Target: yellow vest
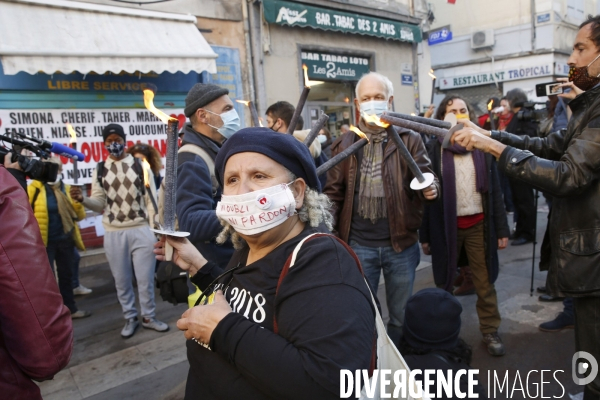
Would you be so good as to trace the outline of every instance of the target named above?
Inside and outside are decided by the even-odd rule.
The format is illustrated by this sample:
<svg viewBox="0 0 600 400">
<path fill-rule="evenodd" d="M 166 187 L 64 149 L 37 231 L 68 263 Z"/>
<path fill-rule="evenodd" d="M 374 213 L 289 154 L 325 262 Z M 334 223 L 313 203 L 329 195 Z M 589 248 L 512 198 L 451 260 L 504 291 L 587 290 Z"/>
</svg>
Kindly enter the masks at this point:
<svg viewBox="0 0 600 400">
<path fill-rule="evenodd" d="M 42 238 L 45 246 L 47 246 L 48 240 L 49 219 L 47 205 L 46 189 L 43 182 L 36 180 L 34 180 L 27 188 L 30 204 L 35 198 L 35 202 L 32 206 L 33 212 L 40 228 Z M 67 195 L 73 206 L 78 218 L 77 222 L 85 218 L 85 211 L 84 207 L 81 203 L 73 201 L 69 192 L 70 186 L 65 184 L 65 190 Z M 85 248 L 81 235 L 78 224 L 74 224 L 75 226 L 73 236 L 76 248 L 84 252 Z"/>
</svg>

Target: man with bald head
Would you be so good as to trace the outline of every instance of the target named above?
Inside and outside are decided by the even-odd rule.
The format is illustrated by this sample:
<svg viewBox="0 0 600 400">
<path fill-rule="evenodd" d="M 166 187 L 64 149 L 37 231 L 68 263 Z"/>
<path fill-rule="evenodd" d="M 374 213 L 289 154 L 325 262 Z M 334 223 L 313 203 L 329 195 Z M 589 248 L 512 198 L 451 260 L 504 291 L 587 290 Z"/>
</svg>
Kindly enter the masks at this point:
<svg viewBox="0 0 600 400">
<path fill-rule="evenodd" d="M 363 115 L 380 115 L 391 107 L 393 100 L 393 86 L 388 78 L 372 71 L 360 79 L 356 87 L 355 107 L 362 113 L 358 128 L 369 137 L 369 144 L 352 156 L 329 171 L 324 191 L 335 204 L 334 227 L 338 235 L 351 246 L 359 258 L 372 291 L 376 295 L 382 269 L 385 278 L 386 298 L 390 316 L 388 331 L 389 337 L 397 343 L 401 335 L 405 304 L 412 293 L 416 267 L 421 262 L 417 231 L 421 224 L 424 202 L 436 200 L 439 192 L 439 183 L 437 179 L 428 187 L 421 191 L 414 191 L 408 188 L 414 176 L 394 143 L 383 128 L 367 123 Z M 419 135 L 415 132 L 399 130 L 400 135 L 407 148 L 423 173 L 433 173 L 425 147 Z M 332 144 L 332 157 L 350 147 L 358 138 L 352 131 L 344 134 Z"/>
</svg>

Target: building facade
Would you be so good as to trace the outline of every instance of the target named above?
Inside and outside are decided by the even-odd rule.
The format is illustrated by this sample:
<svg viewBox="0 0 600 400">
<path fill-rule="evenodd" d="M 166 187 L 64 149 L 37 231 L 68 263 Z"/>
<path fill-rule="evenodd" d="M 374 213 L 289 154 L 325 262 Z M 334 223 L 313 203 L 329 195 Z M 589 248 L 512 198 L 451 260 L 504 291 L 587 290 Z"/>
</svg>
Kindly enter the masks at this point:
<svg viewBox="0 0 600 400">
<path fill-rule="evenodd" d="M 431 10 L 435 18 L 428 33 L 428 47 L 436 79 L 435 102 L 439 102 L 444 95 L 455 92 L 467 98 L 479 114 L 487 111 L 486 102 L 492 96 L 502 97 L 509 89 L 522 88 L 532 101 L 546 101 L 546 97 L 536 97 L 535 85 L 554 81 L 559 77 L 567 77 L 569 69 L 567 62 L 578 27 L 588 15 L 597 13 L 596 0 L 538 0 L 524 1 L 508 0 L 501 2 L 461 0 L 452 5 L 445 0 L 432 0 Z"/>
<path fill-rule="evenodd" d="M 304 86 L 304 66 L 311 84 L 311 90 L 303 112 L 304 128 L 309 128 L 323 112 L 329 115 L 328 128 L 336 137 L 342 124 L 356 124 L 356 111 L 353 103 L 356 83 L 362 75 L 370 71 L 376 71 L 387 76 L 394 84 L 394 108 L 399 111 L 414 112 L 418 105 L 418 88 L 416 50 L 422 38 L 421 19 L 416 15 L 412 1 L 305 1 L 264 0 L 250 5 L 250 18 L 256 94 L 260 114 L 264 115 L 266 108 L 277 101 L 283 100 L 295 105 Z"/>
</svg>

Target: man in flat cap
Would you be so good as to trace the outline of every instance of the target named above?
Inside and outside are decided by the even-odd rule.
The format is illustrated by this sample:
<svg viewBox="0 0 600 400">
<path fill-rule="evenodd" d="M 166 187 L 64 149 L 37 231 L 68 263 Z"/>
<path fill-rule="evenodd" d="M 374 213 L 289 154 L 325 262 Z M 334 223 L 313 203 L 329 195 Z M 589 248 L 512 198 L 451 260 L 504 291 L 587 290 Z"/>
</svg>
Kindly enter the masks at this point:
<svg viewBox="0 0 600 400">
<path fill-rule="evenodd" d="M 222 228 L 215 214 L 216 203 L 221 199 L 221 191 L 214 174 L 214 161 L 223 142 L 240 129 L 240 120 L 232 101 L 228 95 L 229 91 L 216 85 L 198 83 L 191 88 L 186 98 L 184 113 L 191 121 L 184 126 L 182 145 L 178 157 L 177 205 L 176 209 L 180 230 L 190 232 L 190 240 L 201 253 L 221 268 L 226 266 L 233 253 L 233 248 L 231 244 L 218 245 L 214 240 Z M 203 269 L 200 273 L 210 274 Z"/>
</svg>

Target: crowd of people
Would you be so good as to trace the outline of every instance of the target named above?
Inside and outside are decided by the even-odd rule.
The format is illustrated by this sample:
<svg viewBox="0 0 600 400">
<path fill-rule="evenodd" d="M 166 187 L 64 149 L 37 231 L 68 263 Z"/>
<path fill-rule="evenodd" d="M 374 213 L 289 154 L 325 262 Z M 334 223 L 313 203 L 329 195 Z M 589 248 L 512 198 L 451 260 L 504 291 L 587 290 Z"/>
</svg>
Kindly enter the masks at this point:
<svg viewBox="0 0 600 400">
<path fill-rule="evenodd" d="M 528 97 L 522 89 L 512 89 L 502 99 L 490 98 L 493 112 L 477 118 L 469 102 L 459 95 L 448 95 L 425 116 L 444 121 L 450 113 L 465 126 L 453 136 L 450 145 L 407 129 L 396 130 L 421 173 L 432 173 L 436 179 L 421 191 L 408 187 L 415 176 L 387 130 L 370 119 L 392 109 L 394 90 L 389 78 L 373 71 L 361 77 L 356 86 L 354 104 L 360 115 L 357 126 L 367 136 L 368 144 L 319 177 L 316 168 L 351 147 L 359 138 L 348 130 L 335 139 L 325 127 L 309 148 L 302 143 L 308 133 L 301 119 L 291 136 L 287 134 L 296 108 L 281 100 L 266 109 L 267 128 L 243 128 L 227 89 L 211 84 L 196 83 L 186 96 L 184 114 L 190 121 L 183 126 L 177 162 L 176 213 L 180 230 L 190 232 L 189 238 L 157 237 L 149 230 L 162 221 L 155 207 L 162 181 L 160 153 L 151 146 L 139 143 L 127 149 L 124 127 L 111 123 L 101 132 L 109 157 L 95 169 L 89 194 L 58 179 L 54 182 L 32 181 L 24 192 L 24 174 L 8 155 L 0 172 L 0 214 L 22 232 L 17 236 L 7 223 L 0 242 L 1 277 L 0 338 L 0 372 L 19 371 L 14 381 L 0 380 L 0 390 L 14 398 L 39 398 L 39 391 L 30 379 L 48 379 L 67 364 L 72 348 L 71 319 L 91 316 L 76 306 L 75 296 L 92 292 L 79 283 L 79 250 L 84 250 L 77 222 L 85 218 L 85 208 L 103 214 L 104 247 L 125 321 L 121 336 L 130 339 L 140 326 L 164 333 L 170 326 L 156 318 L 155 285 L 156 260 L 166 263 L 166 243 L 174 247 L 172 262 L 189 275 L 190 307 L 176 324 L 186 337 L 189 364 L 186 398 L 314 398 L 339 398 L 340 369 L 372 371 L 377 361 L 375 320 L 382 307 L 370 297 L 377 293 L 382 273 L 389 319 L 386 332 L 411 368 L 470 368 L 471 346 L 459 338 L 461 306 L 454 296 L 475 294 L 482 342 L 492 356 L 503 356 L 507 351 L 499 334 L 501 319 L 495 286 L 500 270 L 498 250 L 534 242 L 537 211 L 534 190 L 543 192 L 549 207 L 549 223 L 541 250 L 540 267 L 549 271 L 542 301 L 564 300 L 565 310 L 555 319 L 539 326 L 545 332 L 575 327 L 577 349 L 600 357 L 600 276 L 598 272 L 598 218 L 595 206 L 599 195 L 598 133 L 600 110 L 600 15 L 585 22 L 580 28 L 570 60 L 573 75 L 561 85 L 571 91 L 549 98 L 548 117 L 539 124 L 520 114 Z M 421 254 L 431 255 L 435 287 L 411 294 Z M 600 399 L 600 376 L 585 387 L 584 400 Z M 36 314 L 39 322 L 32 330 L 19 316 Z M 135 307 L 134 277 L 141 310 Z M 36 278 L 26 282 L 19 278 L 25 273 Z M 28 262 L 20 262 L 26 250 Z"/>
</svg>

